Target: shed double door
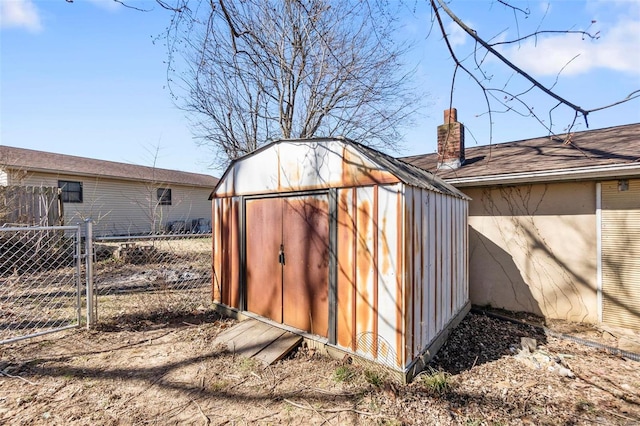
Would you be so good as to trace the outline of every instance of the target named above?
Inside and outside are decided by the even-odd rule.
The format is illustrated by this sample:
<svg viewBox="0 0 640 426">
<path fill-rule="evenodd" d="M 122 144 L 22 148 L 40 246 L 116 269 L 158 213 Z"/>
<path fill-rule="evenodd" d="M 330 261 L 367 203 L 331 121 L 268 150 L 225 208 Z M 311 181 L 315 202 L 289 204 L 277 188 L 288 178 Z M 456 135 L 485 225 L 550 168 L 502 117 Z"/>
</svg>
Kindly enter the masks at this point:
<svg viewBox="0 0 640 426">
<path fill-rule="evenodd" d="M 247 310 L 275 321 L 318 335 L 328 337 L 329 221 L 327 194 L 321 194 L 247 200 L 245 205 L 246 221 L 246 294 Z"/>
</svg>

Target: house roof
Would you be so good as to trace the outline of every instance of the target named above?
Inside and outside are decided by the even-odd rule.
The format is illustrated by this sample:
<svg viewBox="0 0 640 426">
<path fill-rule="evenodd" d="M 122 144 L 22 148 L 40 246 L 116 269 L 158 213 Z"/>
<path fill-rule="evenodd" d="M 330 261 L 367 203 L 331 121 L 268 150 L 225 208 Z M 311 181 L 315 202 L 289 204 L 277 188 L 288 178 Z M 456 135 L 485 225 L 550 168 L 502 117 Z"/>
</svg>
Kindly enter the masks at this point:
<svg viewBox="0 0 640 426">
<path fill-rule="evenodd" d="M 323 188 L 380 184 L 398 182 L 468 200 L 466 195 L 430 172 L 345 138 L 333 138 L 285 139 L 275 141 L 233 161 L 229 166 L 212 192 L 210 198 L 263 193 L 305 191 Z"/>
<path fill-rule="evenodd" d="M 0 146 L 0 167 L 30 171 L 82 176 L 111 178 L 127 180 L 138 180 L 213 188 L 217 184 L 218 179 L 210 175 L 178 171 L 88 158 L 27 149 L 7 146 Z"/>
<path fill-rule="evenodd" d="M 400 160 L 356 142 L 348 140 L 348 142 L 369 159 L 379 164 L 399 178 L 402 182 L 411 186 L 427 189 L 438 192 L 455 196 L 460 198 L 469 199 L 466 195 L 461 192 L 454 187 L 435 175 L 427 169 L 419 167 L 414 164 Z"/>
<path fill-rule="evenodd" d="M 536 182 L 582 178 L 622 177 L 640 175 L 640 123 L 572 133 L 567 135 L 549 136 L 477 147 L 465 148 L 465 163 L 459 169 L 437 168 L 437 153 L 400 158 L 404 161 L 429 171 L 457 186 L 472 186 L 490 183 L 516 183 L 520 180 L 530 182 Z"/>
</svg>

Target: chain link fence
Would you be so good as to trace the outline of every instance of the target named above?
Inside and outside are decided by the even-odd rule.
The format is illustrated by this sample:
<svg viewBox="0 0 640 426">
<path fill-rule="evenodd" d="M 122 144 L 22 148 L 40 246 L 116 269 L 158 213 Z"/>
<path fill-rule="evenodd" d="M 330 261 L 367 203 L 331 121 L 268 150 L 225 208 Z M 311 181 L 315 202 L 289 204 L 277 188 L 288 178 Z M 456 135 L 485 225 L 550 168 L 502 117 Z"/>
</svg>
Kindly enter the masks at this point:
<svg viewBox="0 0 640 426">
<path fill-rule="evenodd" d="M 48 227 L 0 228 L 0 343 L 5 343 L 78 326 L 81 322 L 81 301 L 83 290 L 81 284 L 80 239 L 81 227 L 52 226 Z"/>
<path fill-rule="evenodd" d="M 212 243 L 211 234 L 169 234 L 132 237 L 94 237 L 92 279 L 94 284 L 92 297 L 94 309 L 92 321 L 100 324 L 124 322 L 166 314 L 186 314 L 209 309 L 211 305 L 211 255 Z"/>
<path fill-rule="evenodd" d="M 211 257 L 212 241 L 211 234 L 178 234 L 117 237 L 92 237 L 92 222 L 76 227 L 42 227 L 0 228 L 0 344 L 74 327 L 126 323 L 130 324 L 158 317 L 197 313 L 211 308 Z"/>
</svg>

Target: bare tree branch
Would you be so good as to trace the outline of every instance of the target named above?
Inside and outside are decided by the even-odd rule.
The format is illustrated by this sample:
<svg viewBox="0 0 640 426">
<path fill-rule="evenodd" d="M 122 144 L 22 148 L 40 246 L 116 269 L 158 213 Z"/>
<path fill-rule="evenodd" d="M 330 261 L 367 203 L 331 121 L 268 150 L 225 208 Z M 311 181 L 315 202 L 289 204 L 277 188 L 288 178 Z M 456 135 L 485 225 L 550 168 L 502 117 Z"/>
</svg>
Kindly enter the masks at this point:
<svg viewBox="0 0 640 426">
<path fill-rule="evenodd" d="M 543 85 L 526 72 L 514 64 L 496 50 L 488 43 L 480 37 L 477 34 L 474 30 L 469 27 L 449 9 L 447 5 L 441 0 L 436 0 L 442 10 L 468 34 L 479 44 L 494 55 L 502 62 L 523 77 L 532 83 L 536 87 L 559 102 L 566 105 L 583 116 L 585 120 L 585 124 L 588 126 L 587 116 L 590 112 L 576 105 L 557 94 Z M 436 7 L 432 0 L 431 1 L 432 7 Z"/>
<path fill-rule="evenodd" d="M 118 3 L 127 8 L 143 12 L 149 12 L 153 9 L 142 9 L 131 5 L 122 0 L 112 0 L 117 3 Z"/>
<path fill-rule="evenodd" d="M 541 28 L 542 20 L 533 33 L 521 36 L 517 17 L 518 13 L 529 16 L 531 11 L 521 9 L 504 0 L 497 0 L 500 4 L 513 10 L 516 21 L 518 35 L 515 39 L 494 41 L 488 41 L 467 25 L 448 7 L 444 0 L 430 0 L 430 6 L 433 14 L 439 24 L 443 38 L 454 62 L 455 69 L 461 69 L 465 71 L 482 91 L 484 95 L 490 124 L 492 121 L 492 113 L 513 112 L 522 116 L 531 116 L 553 134 L 553 113 L 559 106 L 565 106 L 574 112 L 573 119 L 566 130 L 570 132 L 579 118 L 584 118 L 586 127 L 589 127 L 588 118 L 589 114 L 619 105 L 640 97 L 640 90 L 633 92 L 623 99 L 604 106 L 589 109 L 582 107 L 562 96 L 554 89 L 559 81 L 560 75 L 570 63 L 577 59 L 577 55 L 568 61 L 557 74 L 553 84 L 547 87 L 539 81 L 532 77 L 530 73 L 514 64 L 498 51 L 497 47 L 504 45 L 519 44 L 525 40 L 551 34 L 571 34 L 581 36 L 583 40 L 588 39 L 594 40 L 600 38 L 600 33 L 570 29 L 560 30 L 546 30 Z M 475 67 L 472 71 L 463 64 L 467 58 L 459 58 L 449 41 L 449 36 L 446 32 L 440 16 L 439 10 L 443 10 L 460 28 L 474 40 L 476 46 L 469 56 L 473 57 Z M 484 68 L 484 64 L 489 54 L 513 71 L 512 75 L 501 88 L 491 87 L 492 76 L 487 74 Z M 539 117 L 533 106 L 528 104 L 522 97 L 534 89 L 539 90 L 558 103 L 548 110 L 548 125 Z M 511 93 L 506 87 L 514 77 L 522 77 L 532 85 L 518 93 Z M 504 107 L 503 111 L 495 110 L 492 106 L 493 100 Z M 517 103 L 519 110 L 510 105 L 513 101 Z M 455 85 L 455 71 L 451 85 Z M 453 86 L 451 92 L 453 97 Z"/>
<path fill-rule="evenodd" d="M 399 131 L 411 125 L 411 119 L 421 102 L 421 94 L 411 86 L 411 72 L 399 72 L 404 68 L 401 59 L 407 47 L 393 43 L 395 27 L 389 9 L 380 10 L 365 2 L 328 2 L 324 0 L 248 0 L 241 2 L 222 0 L 192 1 L 189 10 L 184 11 L 168 37 L 176 50 L 184 56 L 186 68 L 179 76 L 179 85 L 172 81 L 174 93 L 180 93 L 180 106 L 190 113 L 201 143 L 212 148 L 217 157 L 217 165 L 247 153 L 275 138 L 304 138 L 342 135 L 373 146 L 391 148 L 398 147 L 400 142 Z"/>
</svg>

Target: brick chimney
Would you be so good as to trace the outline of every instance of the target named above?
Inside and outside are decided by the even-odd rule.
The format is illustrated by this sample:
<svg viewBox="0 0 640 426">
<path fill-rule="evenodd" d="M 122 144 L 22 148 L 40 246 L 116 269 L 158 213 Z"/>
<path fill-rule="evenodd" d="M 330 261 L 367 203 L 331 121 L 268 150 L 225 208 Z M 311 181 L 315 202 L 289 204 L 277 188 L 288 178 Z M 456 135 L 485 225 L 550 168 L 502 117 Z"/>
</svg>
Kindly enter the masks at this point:
<svg viewBox="0 0 640 426">
<path fill-rule="evenodd" d="M 464 135 L 464 128 L 463 124 L 457 121 L 457 110 L 453 108 L 444 111 L 444 124 L 437 127 L 437 137 L 438 144 L 437 148 L 438 156 L 438 168 L 442 167 L 456 169 L 463 165 L 465 160 Z"/>
</svg>

